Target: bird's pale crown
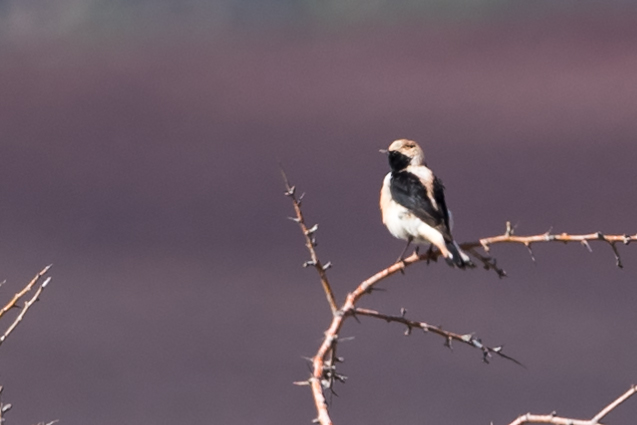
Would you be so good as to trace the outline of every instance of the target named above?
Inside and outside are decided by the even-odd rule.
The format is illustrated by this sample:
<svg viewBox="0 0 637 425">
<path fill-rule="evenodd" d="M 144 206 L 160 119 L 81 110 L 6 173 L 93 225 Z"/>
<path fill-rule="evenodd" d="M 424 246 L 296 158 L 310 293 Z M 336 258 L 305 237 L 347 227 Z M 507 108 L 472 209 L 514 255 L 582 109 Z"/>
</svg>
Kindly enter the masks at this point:
<svg viewBox="0 0 637 425">
<path fill-rule="evenodd" d="M 424 152 L 416 142 L 411 140 L 405 139 L 400 139 L 391 143 L 388 149 L 389 152 L 396 151 L 409 158 L 410 158 L 410 165 L 415 166 L 422 165 L 424 162 Z"/>
</svg>

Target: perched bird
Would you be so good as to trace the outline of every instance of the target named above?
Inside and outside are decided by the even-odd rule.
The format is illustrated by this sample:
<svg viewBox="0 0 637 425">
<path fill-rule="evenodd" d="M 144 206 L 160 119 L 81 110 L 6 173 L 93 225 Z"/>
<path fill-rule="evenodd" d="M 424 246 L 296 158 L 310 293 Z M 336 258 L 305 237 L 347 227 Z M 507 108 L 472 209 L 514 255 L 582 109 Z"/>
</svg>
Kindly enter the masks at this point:
<svg viewBox="0 0 637 425">
<path fill-rule="evenodd" d="M 424 153 L 416 142 L 405 139 L 393 141 L 387 150 L 380 150 L 388 155 L 391 171 L 384 179 L 380 195 L 380 206 L 383 222 L 394 237 L 407 240 L 407 244 L 398 260 L 401 261 L 411 242 L 420 243 L 430 243 L 437 247 L 449 265 L 461 268 L 472 265 L 468 256 L 461 251 L 451 235 L 451 217 L 446 205 L 443 184 L 424 163 Z"/>
</svg>

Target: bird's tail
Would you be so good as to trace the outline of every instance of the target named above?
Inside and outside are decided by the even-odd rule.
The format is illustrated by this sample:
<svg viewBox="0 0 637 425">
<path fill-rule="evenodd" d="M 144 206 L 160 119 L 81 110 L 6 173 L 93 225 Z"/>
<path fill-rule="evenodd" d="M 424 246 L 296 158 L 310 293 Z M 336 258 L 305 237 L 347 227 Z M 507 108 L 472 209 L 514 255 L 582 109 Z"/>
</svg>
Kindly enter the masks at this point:
<svg viewBox="0 0 637 425">
<path fill-rule="evenodd" d="M 448 264 L 453 267 L 457 267 L 463 269 L 467 267 L 475 267 L 466 253 L 464 253 L 454 241 L 446 243 L 446 247 L 449 252 L 449 257 L 444 258 Z"/>
</svg>

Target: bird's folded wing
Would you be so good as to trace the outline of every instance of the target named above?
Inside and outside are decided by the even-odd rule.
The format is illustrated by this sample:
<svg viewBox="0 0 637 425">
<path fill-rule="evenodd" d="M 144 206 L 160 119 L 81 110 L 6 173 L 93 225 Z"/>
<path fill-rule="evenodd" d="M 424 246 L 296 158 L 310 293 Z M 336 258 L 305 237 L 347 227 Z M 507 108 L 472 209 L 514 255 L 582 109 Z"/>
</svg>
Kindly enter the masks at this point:
<svg viewBox="0 0 637 425">
<path fill-rule="evenodd" d="M 448 213 L 444 197 L 444 188 L 441 182 L 438 178 L 434 178 L 429 192 L 423 182 L 419 177 L 412 173 L 407 171 L 393 172 L 390 184 L 390 190 L 394 201 L 406 208 L 422 221 L 441 232 L 446 241 L 451 241 L 452 239 L 449 228 L 449 220 Z"/>
</svg>

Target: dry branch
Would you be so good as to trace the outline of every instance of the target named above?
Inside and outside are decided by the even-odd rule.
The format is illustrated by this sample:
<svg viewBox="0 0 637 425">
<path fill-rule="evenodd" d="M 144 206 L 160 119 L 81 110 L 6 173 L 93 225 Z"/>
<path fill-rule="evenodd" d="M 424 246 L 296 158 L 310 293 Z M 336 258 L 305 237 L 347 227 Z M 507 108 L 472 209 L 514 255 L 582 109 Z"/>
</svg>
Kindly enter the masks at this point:
<svg viewBox="0 0 637 425">
<path fill-rule="evenodd" d="M 38 288 L 32 297 L 32 298 L 25 302 L 18 315 L 0 338 L 0 345 L 2 344 L 18 325 L 22 320 L 27 312 L 36 301 L 38 301 L 40 295 L 51 280 L 51 277 L 47 277 L 44 281 Z"/>
<path fill-rule="evenodd" d="M 8 302 L 0 311 L 0 318 L 8 311 L 13 308 L 16 304 L 26 293 L 30 291 L 35 284 L 46 274 L 52 265 L 48 265 L 43 269 L 19 292 L 15 294 L 11 301 Z"/>
<path fill-rule="evenodd" d="M 291 219 L 300 225 L 311 259 L 304 263 L 304 267 L 313 266 L 319 275 L 328 302 L 333 314 L 332 321 L 324 334 L 324 338 L 317 352 L 312 359 L 312 374 L 308 380 L 297 384 L 308 384 L 311 388 L 318 416 L 314 421 L 323 425 L 331 425 L 332 422 L 323 390 L 331 390 L 334 382 L 344 378 L 335 372 L 337 360 L 335 353 L 339 332 L 347 318 L 362 315 L 378 318 L 390 322 L 402 323 L 410 329 L 419 328 L 445 337 L 447 342 L 455 340 L 481 350 L 486 362 L 493 353 L 521 365 L 518 361 L 502 353 L 501 347 L 490 348 L 471 335 L 465 335 L 449 332 L 423 322 L 409 320 L 402 316 L 393 316 L 357 307 L 357 302 L 365 295 L 371 293 L 377 283 L 415 263 L 422 261 L 436 261 L 441 254 L 438 250 L 429 250 L 423 254 L 415 252 L 410 256 L 380 271 L 359 284 L 347 297 L 339 309 L 326 274 L 330 264 L 323 265 L 319 260 L 315 248 L 316 244 L 315 235 L 317 225 L 307 228 L 301 209 L 301 197 L 297 198 L 295 194 L 296 188 L 290 184 L 282 168 L 281 171 L 286 188 L 286 194 L 292 201 L 296 216 Z M 605 235 L 600 232 L 582 235 L 558 234 L 547 233 L 529 236 L 515 236 L 508 221 L 504 235 L 483 238 L 478 241 L 461 244 L 461 248 L 467 251 L 480 261 L 486 269 L 494 269 L 500 278 L 506 276 L 505 271 L 497 266 L 496 260 L 489 255 L 490 245 L 502 243 L 515 243 L 524 245 L 529 251 L 531 257 L 535 261 L 531 247 L 534 243 L 557 242 L 579 242 L 590 250 L 589 241 L 602 241 L 609 244 L 615 256 L 617 267 L 623 267 L 615 244 L 620 242 L 626 245 L 637 239 L 637 235 Z M 523 422 L 515 422 L 510 425 L 518 425 L 532 422 L 535 416 L 525 414 Z M 595 423 L 588 421 L 578 423 L 570 422 L 571 425 L 590 425 Z M 482 247 L 487 255 L 482 255 L 475 250 Z M 545 422 L 559 425 L 563 422 Z M 635 387 L 630 389 L 634 392 Z"/>
<path fill-rule="evenodd" d="M 47 277 L 38 287 L 31 298 L 25 301 L 20 309 L 19 313 L 6 330 L 0 337 L 0 346 L 22 321 L 27 312 L 38 299 L 41 294 L 47 286 L 51 279 L 51 277 Z M 14 308 L 18 308 L 17 304 L 44 276 L 48 271 L 52 265 L 48 265 L 37 274 L 24 288 L 14 295 L 12 299 L 0 310 L 0 319 L 10 310 Z M 11 404 L 2 403 L 0 399 L 0 425 L 4 420 L 4 414 L 11 409 Z M 0 397 L 2 392 L 3 387 L 0 385 Z"/>
<path fill-rule="evenodd" d="M 432 325 L 422 322 L 410 320 L 405 317 L 406 310 L 402 309 L 402 316 L 395 316 L 383 314 L 373 310 L 361 308 L 356 308 L 353 314 L 377 318 L 390 322 L 400 323 L 406 326 L 405 336 L 411 334 L 412 329 L 421 329 L 425 332 L 430 332 L 445 338 L 445 346 L 452 348 L 452 341 L 456 341 L 474 348 L 482 349 L 483 355 L 483 361 L 489 364 L 489 359 L 494 354 L 524 367 L 524 365 L 517 360 L 502 353 L 502 346 L 492 347 L 483 344 L 481 340 L 472 334 L 460 334 L 444 330 L 439 326 Z"/>
<path fill-rule="evenodd" d="M 23 319 L 26 313 L 38 299 L 40 295 L 51 280 L 51 277 L 47 277 L 39 286 L 32 298 L 26 301 L 23 305 L 20 312 L 0 338 L 0 345 L 3 343 Z M 52 265 L 48 265 L 43 269 L 19 292 L 15 294 L 11 301 L 4 306 L 0 312 L 0 318 L 9 310 L 17 306 L 17 302 L 29 292 L 34 286 L 48 271 Z"/>
<path fill-rule="evenodd" d="M 282 167 L 280 167 L 281 172 L 286 188 L 285 195 L 291 199 L 293 204 L 296 216 L 292 220 L 298 223 L 304 236 L 306 245 L 311 258 L 302 265 L 305 267 L 314 267 L 319 275 L 327 300 L 333 314 L 335 314 L 338 308 L 335 299 L 334 295 L 326 275 L 326 270 L 330 268 L 331 264 L 330 262 L 322 264 L 318 257 L 315 249 L 316 243 L 315 234 L 318 228 L 318 224 L 308 228 L 301 210 L 301 201 L 304 194 L 297 198 L 295 186 L 291 186 Z"/>
<path fill-rule="evenodd" d="M 637 392 L 637 386 L 634 385 L 623 394 L 603 409 L 590 420 L 582 420 L 560 417 L 555 414 L 543 415 L 535 415 L 528 413 L 519 417 L 508 425 L 520 425 L 533 423 L 561 425 L 598 425 L 603 418 L 625 401 Z"/>
<path fill-rule="evenodd" d="M 0 423 L 1 425 L 4 421 L 4 413 L 10 410 L 12 406 L 9 403 L 7 404 L 2 403 L 1 399 L 3 390 L 3 386 L 0 386 Z"/>
<path fill-rule="evenodd" d="M 491 257 L 482 257 L 481 259 L 474 249 L 481 246 L 488 255 L 490 249 L 490 245 L 504 243 L 512 243 L 524 245 L 528 250 L 533 261 L 535 261 L 532 249 L 532 244 L 538 243 L 555 242 L 569 243 L 578 242 L 592 252 L 589 242 L 600 241 L 609 245 L 615 257 L 617 267 L 623 268 L 621 258 L 616 246 L 617 242 L 626 245 L 637 240 L 637 234 L 633 235 L 606 235 L 600 232 L 578 235 L 573 235 L 565 233 L 557 234 L 546 232 L 542 234 L 529 236 L 515 236 L 510 222 L 506 222 L 506 232 L 502 235 L 484 238 L 476 242 L 472 242 L 461 244 L 462 248 L 467 250 L 479 259 L 484 265 L 486 269 L 494 268 L 501 277 L 507 274 L 502 270 L 502 275 L 495 266 L 495 261 L 493 265 L 484 262 Z"/>
</svg>

